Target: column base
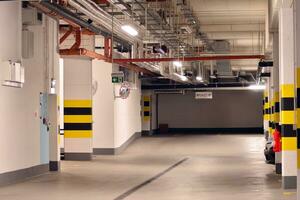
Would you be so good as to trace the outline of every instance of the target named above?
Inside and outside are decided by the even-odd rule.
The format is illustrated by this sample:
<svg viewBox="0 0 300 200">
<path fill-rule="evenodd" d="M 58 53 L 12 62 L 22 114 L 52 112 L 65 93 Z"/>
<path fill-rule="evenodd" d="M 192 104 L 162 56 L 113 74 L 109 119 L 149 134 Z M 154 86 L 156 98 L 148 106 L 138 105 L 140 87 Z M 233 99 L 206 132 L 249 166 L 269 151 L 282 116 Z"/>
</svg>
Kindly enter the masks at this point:
<svg viewBox="0 0 300 200">
<path fill-rule="evenodd" d="M 92 160 L 92 153 L 73 153 L 73 152 L 71 153 L 65 152 L 64 157 L 65 160 L 81 161 L 87 161 Z"/>
<path fill-rule="evenodd" d="M 275 163 L 275 173 L 278 174 L 282 174 L 282 164 L 280 163 Z"/>
<path fill-rule="evenodd" d="M 49 164 L 49 170 L 52 171 L 60 171 L 60 161 L 50 161 Z"/>
<path fill-rule="evenodd" d="M 282 179 L 282 188 L 285 189 L 296 189 L 297 187 L 297 176 L 283 176 Z"/>
</svg>

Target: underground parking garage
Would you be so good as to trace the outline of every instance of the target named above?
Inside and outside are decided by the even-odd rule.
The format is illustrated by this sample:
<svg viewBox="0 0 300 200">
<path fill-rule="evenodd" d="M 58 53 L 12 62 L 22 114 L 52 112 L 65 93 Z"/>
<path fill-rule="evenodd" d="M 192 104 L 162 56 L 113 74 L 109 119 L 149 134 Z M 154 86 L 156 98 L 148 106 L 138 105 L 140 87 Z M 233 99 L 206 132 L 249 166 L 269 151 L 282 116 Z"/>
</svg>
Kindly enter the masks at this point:
<svg viewBox="0 0 300 200">
<path fill-rule="evenodd" d="M 0 117 L 0 200 L 94 200 L 98 199 L 109 200 L 182 200 L 199 199 L 208 200 L 223 199 L 300 200 L 299 159 L 300 117 L 298 97 L 300 85 L 300 41 L 300 2 L 295 0 L 69 0 L 33 1 L 0 1 Z"/>
</svg>

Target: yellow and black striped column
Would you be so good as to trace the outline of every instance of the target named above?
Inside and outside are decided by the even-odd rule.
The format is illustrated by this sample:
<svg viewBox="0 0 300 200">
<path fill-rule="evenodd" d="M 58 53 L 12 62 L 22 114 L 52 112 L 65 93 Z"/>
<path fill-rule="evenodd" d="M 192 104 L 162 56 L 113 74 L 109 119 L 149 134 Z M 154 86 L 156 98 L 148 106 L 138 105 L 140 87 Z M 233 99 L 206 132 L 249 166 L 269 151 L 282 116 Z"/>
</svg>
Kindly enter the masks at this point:
<svg viewBox="0 0 300 200">
<path fill-rule="evenodd" d="M 151 104 L 150 106 L 151 97 L 150 95 L 147 95 L 143 96 L 143 121 L 146 123 L 150 123 L 151 119 L 150 121 L 150 112 L 151 112 L 150 108 Z"/>
<path fill-rule="evenodd" d="M 299 63 L 298 61 L 299 67 L 296 68 L 296 80 L 297 84 L 296 95 L 296 118 L 297 136 L 297 199 L 299 199 L 300 200 L 300 55 L 299 56 Z M 300 34 L 300 30 L 299 28 L 299 32 Z M 300 52 L 298 53 L 300 54 Z M 299 42 L 300 44 L 300 41 Z M 297 56 L 298 58 L 298 55 Z"/>
<path fill-rule="evenodd" d="M 93 149 L 92 140 L 93 135 L 92 132 L 92 64 L 91 60 L 82 58 L 65 58 L 64 61 L 64 140 L 65 160 L 92 160 L 92 147 Z"/>
<path fill-rule="evenodd" d="M 272 119 L 273 123 L 273 130 L 278 129 L 276 130 L 281 131 L 279 124 L 280 120 L 280 115 L 279 90 L 279 36 L 278 32 L 274 32 L 273 35 L 273 60 L 272 77 L 273 97 L 273 103 L 272 107 L 273 115 Z M 276 174 L 281 174 L 282 172 L 282 165 L 281 158 L 282 160 L 281 152 L 275 152 L 275 170 Z"/>
<path fill-rule="evenodd" d="M 278 91 L 274 91 L 274 98 L 273 115 L 273 130 L 278 129 L 276 130 L 281 131 L 280 124 L 279 125 L 280 117 L 280 106 L 279 97 L 279 93 Z M 282 172 L 282 153 L 281 151 L 279 152 L 275 152 L 275 170 L 276 174 L 281 174 Z"/>
<path fill-rule="evenodd" d="M 293 19 L 294 13 L 292 8 L 286 5 L 286 7 L 281 7 L 279 11 L 279 28 L 280 54 L 279 52 L 280 58 L 279 72 L 280 80 L 280 107 L 281 105 L 280 114 L 281 129 L 282 141 L 282 183 L 283 189 L 292 189 L 296 188 L 297 184 L 297 149 L 296 130 L 294 130 L 295 120 L 295 102 L 295 95 L 294 58 L 294 36 Z"/>
<path fill-rule="evenodd" d="M 295 67 L 296 77 L 295 75 L 296 81 L 295 80 L 297 86 L 296 91 L 296 117 L 297 137 L 297 200 L 300 200 L 300 35 L 300 4 L 298 0 L 294 3 L 296 4 L 295 25 L 295 50 L 296 62 Z"/>
<path fill-rule="evenodd" d="M 264 92 L 263 109 L 264 128 L 264 132 L 266 136 L 266 138 L 269 138 L 269 124 L 270 112 L 269 105 L 268 88 L 268 86 Z"/>
</svg>

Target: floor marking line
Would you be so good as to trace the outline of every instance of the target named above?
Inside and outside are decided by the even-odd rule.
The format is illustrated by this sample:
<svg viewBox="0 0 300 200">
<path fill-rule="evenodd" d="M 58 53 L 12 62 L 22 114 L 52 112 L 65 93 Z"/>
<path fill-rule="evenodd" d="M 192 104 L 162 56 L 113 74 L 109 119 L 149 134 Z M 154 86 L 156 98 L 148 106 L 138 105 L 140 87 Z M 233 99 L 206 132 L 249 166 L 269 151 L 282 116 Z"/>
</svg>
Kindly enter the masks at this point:
<svg viewBox="0 0 300 200">
<path fill-rule="evenodd" d="M 141 188 L 159 178 L 165 174 L 170 171 L 184 162 L 190 158 L 186 157 L 177 162 L 168 168 L 161 172 L 149 179 L 136 186 L 122 194 L 114 199 L 115 200 L 122 200 L 124 199 Z"/>
</svg>

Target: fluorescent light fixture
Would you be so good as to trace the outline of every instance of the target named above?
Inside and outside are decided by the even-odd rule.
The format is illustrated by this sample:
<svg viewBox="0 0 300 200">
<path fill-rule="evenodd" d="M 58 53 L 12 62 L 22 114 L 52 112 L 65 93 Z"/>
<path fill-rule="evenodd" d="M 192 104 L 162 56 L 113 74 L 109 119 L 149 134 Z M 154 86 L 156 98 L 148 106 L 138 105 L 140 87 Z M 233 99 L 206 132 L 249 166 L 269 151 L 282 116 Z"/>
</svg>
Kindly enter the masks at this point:
<svg viewBox="0 0 300 200">
<path fill-rule="evenodd" d="M 264 85 L 250 85 L 248 88 L 252 90 L 262 90 L 266 89 L 266 86 Z"/>
<path fill-rule="evenodd" d="M 138 31 L 136 29 L 129 25 L 124 25 L 121 27 L 123 31 L 124 31 L 130 35 L 133 36 L 137 36 L 138 35 Z"/>
<path fill-rule="evenodd" d="M 181 81 L 188 81 L 188 78 L 186 76 L 178 74 L 179 73 L 174 73 L 174 75 L 175 75 L 179 78 L 180 78 Z"/>
<path fill-rule="evenodd" d="M 173 61 L 173 64 L 177 67 L 182 67 L 182 63 L 179 61 Z"/>
<path fill-rule="evenodd" d="M 186 76 L 182 76 L 181 74 L 180 79 L 183 81 L 188 81 L 188 78 Z"/>
<path fill-rule="evenodd" d="M 201 76 L 197 76 L 196 79 L 197 81 L 202 82 L 203 82 L 203 78 Z"/>
</svg>

